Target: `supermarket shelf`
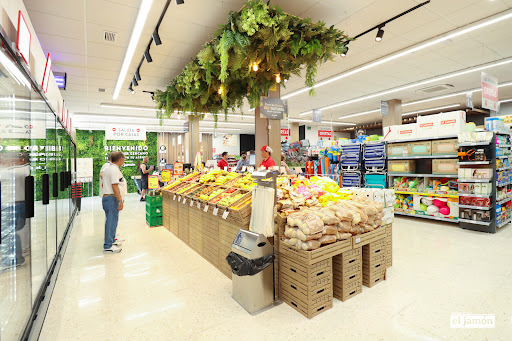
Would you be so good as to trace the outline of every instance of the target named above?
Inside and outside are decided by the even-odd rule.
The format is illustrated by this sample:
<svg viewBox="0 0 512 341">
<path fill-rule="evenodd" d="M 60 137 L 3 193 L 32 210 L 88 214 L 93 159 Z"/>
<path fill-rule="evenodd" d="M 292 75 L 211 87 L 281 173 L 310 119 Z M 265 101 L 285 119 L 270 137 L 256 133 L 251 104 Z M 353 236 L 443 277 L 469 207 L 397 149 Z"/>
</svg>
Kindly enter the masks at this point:
<svg viewBox="0 0 512 341">
<path fill-rule="evenodd" d="M 465 161 L 461 162 L 457 162 L 457 164 L 462 165 L 482 165 L 489 164 L 492 162 L 490 161 Z"/>
<path fill-rule="evenodd" d="M 490 210 L 490 207 L 484 207 L 468 205 L 460 205 L 459 203 L 459 208 L 477 209 L 482 210 Z"/>
<path fill-rule="evenodd" d="M 473 183 L 487 183 L 492 181 L 492 179 L 458 179 L 459 184 L 460 183 L 462 182 Z"/>
<path fill-rule="evenodd" d="M 507 186 L 511 184 L 512 184 L 512 181 L 508 181 L 510 182 L 506 182 L 501 184 L 500 185 L 497 181 L 496 186 L 498 187 L 502 187 Z"/>
<path fill-rule="evenodd" d="M 459 196 L 460 195 L 452 194 L 435 193 L 423 192 L 415 192 L 399 191 L 395 191 L 395 194 L 404 194 L 419 195 L 423 195 L 437 197 L 441 197 L 458 198 Z"/>
<path fill-rule="evenodd" d="M 498 148 L 507 148 L 512 147 L 512 145 L 508 144 L 504 144 L 506 145 L 497 145 Z"/>
<path fill-rule="evenodd" d="M 436 217 L 432 216 L 420 215 L 412 214 L 399 211 L 395 211 L 394 213 L 398 215 L 423 218 L 434 220 L 443 221 L 449 222 L 458 223 L 458 220 L 449 218 Z"/>
<path fill-rule="evenodd" d="M 511 170 L 512 168 L 512 167 L 501 167 L 503 168 L 498 168 L 495 170 L 500 171 Z"/>
<path fill-rule="evenodd" d="M 464 147 L 481 146 L 489 145 L 491 144 L 490 140 L 489 142 L 483 142 L 465 143 L 461 143 L 456 146 L 460 147 Z"/>
<path fill-rule="evenodd" d="M 508 197 L 508 198 L 503 199 L 497 202 L 497 204 L 503 204 L 511 200 L 512 200 L 512 197 Z"/>
<path fill-rule="evenodd" d="M 499 224 L 498 223 L 496 227 L 499 228 L 500 228 L 509 223 L 512 221 L 512 218 L 510 218 L 505 221 Z"/>
<path fill-rule="evenodd" d="M 456 174 L 423 174 L 405 173 L 388 173 L 388 176 L 407 176 L 426 177 L 443 177 L 452 178 L 456 178 L 459 176 Z"/>
<path fill-rule="evenodd" d="M 443 139 L 458 138 L 458 135 L 451 135 L 449 136 L 435 137 L 417 138 L 409 139 L 395 140 L 385 141 L 385 142 L 389 143 L 393 143 L 412 142 L 421 141 L 436 140 Z"/>
<path fill-rule="evenodd" d="M 462 222 L 473 224 L 489 226 L 491 223 L 492 222 L 487 222 L 477 221 L 465 219 L 460 218 L 458 219 L 461 223 Z"/>
<path fill-rule="evenodd" d="M 391 160 L 413 159 L 423 159 L 442 158 L 458 158 L 458 155 L 454 154 L 450 155 L 431 155 L 411 156 L 388 156 L 388 159 Z"/>
<path fill-rule="evenodd" d="M 489 193 L 489 195 L 473 194 L 459 194 L 459 197 L 472 197 L 483 198 L 487 198 L 491 196 Z"/>
<path fill-rule="evenodd" d="M 507 155 L 505 156 L 496 156 L 496 158 L 500 159 L 504 159 L 512 157 L 512 155 Z"/>
</svg>

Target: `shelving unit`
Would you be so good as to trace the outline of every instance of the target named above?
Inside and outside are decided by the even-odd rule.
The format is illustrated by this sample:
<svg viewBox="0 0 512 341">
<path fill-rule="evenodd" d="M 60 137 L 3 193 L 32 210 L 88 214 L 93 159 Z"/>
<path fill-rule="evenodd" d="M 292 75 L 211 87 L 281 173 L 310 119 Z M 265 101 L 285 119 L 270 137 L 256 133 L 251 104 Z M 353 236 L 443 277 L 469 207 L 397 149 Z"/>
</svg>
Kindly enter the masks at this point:
<svg viewBox="0 0 512 341">
<path fill-rule="evenodd" d="M 454 158 L 454 157 L 453 153 L 452 155 L 431 155 L 411 156 L 398 156 L 388 157 L 389 160 L 400 160 L 419 159 L 435 159 L 450 158 Z"/>
</svg>

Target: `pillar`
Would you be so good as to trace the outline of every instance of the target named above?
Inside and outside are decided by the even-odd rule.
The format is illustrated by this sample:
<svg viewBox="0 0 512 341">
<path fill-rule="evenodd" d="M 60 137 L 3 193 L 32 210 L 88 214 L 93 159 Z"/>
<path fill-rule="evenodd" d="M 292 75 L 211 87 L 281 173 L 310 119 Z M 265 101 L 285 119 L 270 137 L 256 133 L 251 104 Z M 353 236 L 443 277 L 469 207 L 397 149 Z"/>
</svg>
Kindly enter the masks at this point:
<svg viewBox="0 0 512 341">
<path fill-rule="evenodd" d="M 187 142 L 187 147 L 188 163 L 191 163 L 193 165 L 195 159 L 196 153 L 201 151 L 199 139 L 199 118 L 195 116 L 189 116 L 189 132 L 185 135 L 188 135 Z"/>
<path fill-rule="evenodd" d="M 301 125 L 297 122 L 290 122 L 290 127 L 291 135 L 289 139 L 289 142 L 294 142 L 299 141 L 299 125 Z"/>
<path fill-rule="evenodd" d="M 281 120 L 274 120 L 260 117 L 260 109 L 258 106 L 255 110 L 255 142 L 256 164 L 256 168 L 261 164 L 262 158 L 260 150 L 262 146 L 267 145 L 271 147 L 273 151 L 271 156 L 278 167 L 280 165 L 281 151 Z M 268 97 L 275 98 L 280 98 L 280 85 L 277 84 L 269 90 Z"/>
<path fill-rule="evenodd" d="M 389 111 L 387 115 L 382 115 L 382 110 L 381 112 L 382 122 L 382 126 L 385 127 L 395 125 L 402 125 L 402 113 L 401 100 L 395 99 L 387 101 L 387 103 L 389 107 Z"/>
</svg>

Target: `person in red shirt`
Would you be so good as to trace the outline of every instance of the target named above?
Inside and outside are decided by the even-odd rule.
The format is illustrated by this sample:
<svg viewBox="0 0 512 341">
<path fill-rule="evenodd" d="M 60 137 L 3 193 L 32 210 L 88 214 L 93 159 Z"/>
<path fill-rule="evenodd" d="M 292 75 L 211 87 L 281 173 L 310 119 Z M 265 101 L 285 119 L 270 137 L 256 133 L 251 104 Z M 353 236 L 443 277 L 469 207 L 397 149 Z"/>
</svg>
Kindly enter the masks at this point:
<svg viewBox="0 0 512 341">
<path fill-rule="evenodd" d="M 224 152 L 223 151 L 221 161 L 220 159 L 217 165 L 221 170 L 225 170 L 229 169 L 229 165 L 227 161 L 228 157 L 228 152 Z"/>
<path fill-rule="evenodd" d="M 268 169 L 271 167 L 276 166 L 274 161 L 271 157 L 272 149 L 268 146 L 263 146 L 261 149 L 263 160 L 260 166 L 260 169 L 262 166 L 266 168 L 264 169 Z"/>
</svg>

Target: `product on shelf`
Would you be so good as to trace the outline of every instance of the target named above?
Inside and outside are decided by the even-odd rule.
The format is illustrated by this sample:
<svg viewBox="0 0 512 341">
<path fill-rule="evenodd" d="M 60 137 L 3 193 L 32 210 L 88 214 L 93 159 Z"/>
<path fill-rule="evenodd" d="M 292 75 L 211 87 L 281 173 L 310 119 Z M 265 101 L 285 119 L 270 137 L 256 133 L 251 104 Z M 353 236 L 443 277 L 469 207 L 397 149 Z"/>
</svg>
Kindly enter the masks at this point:
<svg viewBox="0 0 512 341">
<path fill-rule="evenodd" d="M 458 142 L 461 143 L 482 143 L 491 142 L 493 135 L 494 135 L 492 131 L 480 131 L 478 132 L 463 132 L 459 134 L 458 135 Z"/>
<path fill-rule="evenodd" d="M 456 156 L 458 151 L 457 145 L 458 143 L 458 139 L 443 139 L 439 140 L 436 140 L 432 141 L 432 155 L 452 155 Z"/>
<path fill-rule="evenodd" d="M 432 163 L 432 174 L 434 175 L 439 174 L 437 175 L 450 174 L 458 174 L 458 159 L 434 159 Z"/>
<path fill-rule="evenodd" d="M 388 160 L 388 166 L 387 164 L 388 172 L 391 173 L 414 173 L 416 170 L 416 160 Z"/>
<path fill-rule="evenodd" d="M 415 156 L 419 156 L 432 155 L 432 142 L 430 141 L 422 141 L 420 142 L 415 142 L 407 143 L 407 150 L 408 154 L 407 155 Z"/>
</svg>

